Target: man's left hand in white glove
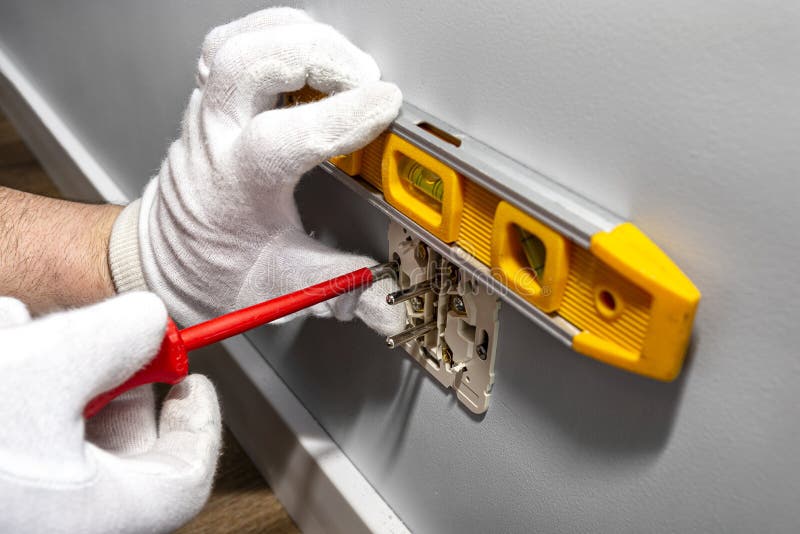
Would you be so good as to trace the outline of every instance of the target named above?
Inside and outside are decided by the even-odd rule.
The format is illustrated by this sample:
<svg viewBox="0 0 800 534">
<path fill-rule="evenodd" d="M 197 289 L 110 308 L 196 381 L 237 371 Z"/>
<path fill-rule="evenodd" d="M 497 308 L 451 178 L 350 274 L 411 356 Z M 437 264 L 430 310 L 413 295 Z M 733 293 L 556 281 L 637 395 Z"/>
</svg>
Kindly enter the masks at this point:
<svg viewBox="0 0 800 534">
<path fill-rule="evenodd" d="M 36 313 L 95 302 L 118 292 L 147 289 L 161 297 L 175 322 L 185 327 L 328 279 L 380 261 L 330 248 L 315 240 L 304 231 L 294 199 L 294 189 L 303 174 L 329 158 L 361 148 L 386 129 L 398 113 L 403 98 L 397 86 L 382 81 L 374 60 L 329 26 L 312 21 L 304 12 L 285 7 L 261 11 L 210 31 L 203 44 L 196 77 L 198 87 L 191 93 L 179 137 L 170 147 L 159 172 L 149 183 L 142 198 L 126 207 L 84 205 L 42 198 L 0 188 L 0 294 L 20 298 Z M 404 306 L 385 306 L 385 295 L 394 288 L 387 278 L 370 287 L 318 305 L 308 312 L 347 321 L 355 316 L 382 334 L 394 333 L 405 326 Z M 307 86 L 331 95 L 317 102 L 277 110 L 281 95 Z M 331 206 L 332 215 L 346 217 L 339 206 Z"/>
<path fill-rule="evenodd" d="M 173 319 L 184 327 L 236 309 L 249 306 L 379 262 L 366 256 L 350 254 L 323 245 L 304 232 L 294 199 L 294 189 L 303 174 L 329 158 L 358 150 L 386 129 L 398 113 L 403 98 L 397 86 L 382 81 L 375 61 L 329 26 L 315 22 L 303 12 L 285 7 L 260 11 L 211 31 L 205 40 L 196 75 L 197 86 L 191 94 L 183 119 L 181 135 L 171 146 L 157 176 L 149 183 L 141 200 L 127 207 L 115 224 L 111 239 L 111 269 L 118 290 L 149 289 L 163 298 Z M 386 279 L 365 290 L 343 295 L 305 312 L 347 321 L 355 316 L 385 336 L 405 327 L 404 307 L 388 307 L 384 301 L 394 282 Z M 280 95 L 301 89 L 307 85 L 329 96 L 317 102 L 279 109 Z M 341 206 L 330 205 L 331 215 L 347 217 Z"/>
<path fill-rule="evenodd" d="M 15 299 L 0 296 L 0 424 L 0 532 L 102 533 L 107 532 L 169 532 L 187 521 L 201 509 L 210 491 L 220 444 L 221 424 L 219 406 L 213 386 L 204 376 L 192 375 L 171 389 L 165 401 L 157 424 L 152 386 L 141 387 L 116 399 L 86 424 L 81 412 L 91 398 L 118 385 L 154 356 L 163 338 L 167 315 L 162 302 L 153 294 L 133 292 L 95 305 L 32 320 L 23 304 Z"/>
</svg>

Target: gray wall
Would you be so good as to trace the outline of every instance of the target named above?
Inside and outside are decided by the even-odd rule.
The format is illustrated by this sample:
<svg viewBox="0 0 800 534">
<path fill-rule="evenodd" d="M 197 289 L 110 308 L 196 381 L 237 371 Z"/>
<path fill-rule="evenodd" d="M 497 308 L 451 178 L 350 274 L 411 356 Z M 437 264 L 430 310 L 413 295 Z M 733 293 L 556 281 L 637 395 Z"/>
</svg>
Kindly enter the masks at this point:
<svg viewBox="0 0 800 534">
<path fill-rule="evenodd" d="M 311 320 L 259 333 L 253 337 L 281 376 L 407 524 L 419 532 L 510 531 L 573 532 L 796 531 L 800 525 L 799 336 L 794 324 L 800 296 L 796 277 L 800 154 L 800 4 L 792 1 L 509 1 L 495 5 L 480 1 L 397 2 L 369 0 L 327 1 L 307 2 L 316 18 L 333 24 L 377 58 L 386 78 L 400 83 L 406 99 L 635 221 L 676 260 L 703 292 L 689 363 L 679 381 L 666 385 L 629 375 L 570 352 L 508 309 L 503 312 L 495 395 L 484 419 L 470 416 L 401 354 L 384 351 L 380 339 L 361 326 Z M 7 0 L 0 5 L 0 41 L 102 163 L 134 195 L 158 165 L 168 141 L 176 135 L 180 114 L 191 87 L 195 57 L 204 32 L 215 24 L 265 5 L 260 2 L 132 2 Z M 382 254 L 385 222 L 328 178 L 316 174 L 306 179 L 299 194 L 308 226 L 339 245 Z"/>
</svg>

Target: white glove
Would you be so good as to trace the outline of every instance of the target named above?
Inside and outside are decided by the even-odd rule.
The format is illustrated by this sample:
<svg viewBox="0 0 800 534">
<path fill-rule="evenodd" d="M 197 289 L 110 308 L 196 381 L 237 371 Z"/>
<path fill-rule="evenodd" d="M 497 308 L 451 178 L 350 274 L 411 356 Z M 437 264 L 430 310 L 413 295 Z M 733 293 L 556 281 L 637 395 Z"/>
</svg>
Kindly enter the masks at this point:
<svg viewBox="0 0 800 534">
<path fill-rule="evenodd" d="M 173 143 L 157 177 L 148 184 L 139 207 L 130 205 L 116 222 L 109 251 L 113 277 L 119 291 L 148 288 L 164 298 L 175 321 L 188 325 L 364 267 L 376 264 L 377 260 L 334 250 L 310 238 L 303 229 L 293 195 L 300 176 L 330 157 L 355 151 L 376 137 L 396 117 L 403 98 L 396 86 L 380 81 L 376 63 L 329 26 L 313 22 L 304 12 L 286 8 L 263 10 L 211 31 L 205 40 L 197 72 L 198 87 L 193 91 L 183 121 L 181 138 Z M 394 289 L 394 281 L 384 279 L 366 291 L 345 295 L 312 308 L 313 314 L 347 320 L 356 315 L 383 335 L 401 330 L 405 326 L 404 308 L 385 305 L 385 295 Z M 274 109 L 281 94 L 301 89 L 306 84 L 331 96 L 318 102 L 282 109 Z M 331 212 L 346 217 L 340 206 L 330 205 Z M 133 243 L 137 227 L 139 244 Z"/>
<path fill-rule="evenodd" d="M 91 398 L 118 385 L 155 355 L 164 334 L 167 314 L 161 301 L 152 294 L 135 292 L 82 309 L 55 314 L 32 321 L 24 305 L 13 298 L 0 298 L 0 491 L 0 532 L 98 533 L 103 532 L 166 532 L 182 525 L 200 510 L 209 494 L 220 445 L 221 429 L 219 407 L 213 387 L 205 377 L 194 374 L 172 388 L 163 406 L 157 430 L 152 387 L 137 388 L 112 402 L 84 428 L 83 409 Z"/>
</svg>

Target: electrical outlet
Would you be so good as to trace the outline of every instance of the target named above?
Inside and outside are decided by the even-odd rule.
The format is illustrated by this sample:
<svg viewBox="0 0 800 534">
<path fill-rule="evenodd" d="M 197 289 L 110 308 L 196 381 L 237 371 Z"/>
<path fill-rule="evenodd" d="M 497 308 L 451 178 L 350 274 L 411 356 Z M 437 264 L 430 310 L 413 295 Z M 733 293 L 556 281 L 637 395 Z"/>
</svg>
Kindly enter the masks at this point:
<svg viewBox="0 0 800 534">
<path fill-rule="evenodd" d="M 389 229 L 389 257 L 399 263 L 398 279 L 401 290 L 388 296 L 386 301 L 393 305 L 406 305 L 409 320 L 408 329 L 386 339 L 390 347 L 401 347 L 444 386 L 453 389 L 459 401 L 474 413 L 482 413 L 487 410 L 494 380 L 494 365 L 499 327 L 500 299 L 475 279 L 441 256 L 399 224 L 391 221 Z"/>
</svg>

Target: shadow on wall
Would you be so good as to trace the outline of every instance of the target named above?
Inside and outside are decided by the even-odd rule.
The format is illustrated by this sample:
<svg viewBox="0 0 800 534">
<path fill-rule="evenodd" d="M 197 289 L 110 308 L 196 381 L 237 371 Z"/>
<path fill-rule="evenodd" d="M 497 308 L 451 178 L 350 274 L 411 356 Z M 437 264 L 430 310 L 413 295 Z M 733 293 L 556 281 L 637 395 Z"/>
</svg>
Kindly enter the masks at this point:
<svg viewBox="0 0 800 534">
<path fill-rule="evenodd" d="M 514 415 L 515 423 L 526 427 L 532 432 L 558 433 L 558 442 L 595 455 L 615 457 L 619 460 L 640 463 L 643 456 L 657 456 L 669 439 L 692 357 L 688 358 L 682 375 L 673 383 L 663 383 L 622 371 L 575 353 L 508 306 L 502 306 L 495 388 L 487 417 L 500 408 Z M 443 388 L 403 354 L 385 349 L 382 339 L 360 325 L 313 319 L 262 330 L 251 336 L 275 368 L 316 417 L 341 436 L 347 435 L 362 410 L 385 410 L 391 415 L 383 419 L 384 446 L 394 452 L 401 449 L 423 379 L 435 384 L 441 389 L 443 406 L 459 405 L 450 391 Z M 306 178 L 296 194 L 306 228 L 333 246 L 381 258 L 385 256 L 386 220 L 326 174 L 317 170 Z M 483 418 L 461 409 L 459 413 L 469 416 L 471 424 L 481 424 Z"/>
<path fill-rule="evenodd" d="M 331 319 L 306 318 L 278 326 L 261 328 L 247 336 L 272 366 L 317 419 L 330 431 L 336 430 L 345 432 L 356 423 L 362 410 L 377 409 L 385 410 L 387 405 L 391 405 L 391 428 L 385 428 L 386 446 L 391 446 L 393 436 L 402 441 L 404 434 L 402 430 L 413 411 L 416 396 L 422 377 L 412 362 L 398 353 L 386 348 L 382 339 L 357 322 L 344 323 Z"/>
<path fill-rule="evenodd" d="M 535 326 L 509 306 L 505 306 L 501 314 L 501 332 L 499 341 L 494 400 L 513 403 L 515 412 L 523 408 L 536 416 L 530 419 L 540 425 L 544 422 L 580 447 L 591 449 L 596 453 L 628 458 L 644 455 L 656 454 L 665 447 L 670 435 L 687 376 L 691 370 L 691 348 L 682 374 L 672 383 L 664 383 L 620 370 L 574 352 Z"/>
</svg>

